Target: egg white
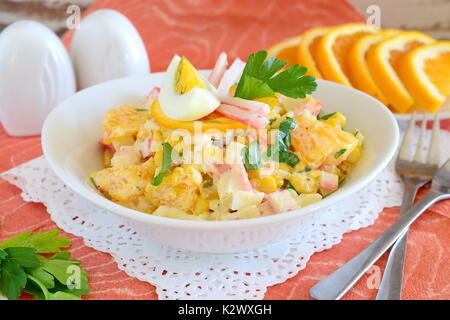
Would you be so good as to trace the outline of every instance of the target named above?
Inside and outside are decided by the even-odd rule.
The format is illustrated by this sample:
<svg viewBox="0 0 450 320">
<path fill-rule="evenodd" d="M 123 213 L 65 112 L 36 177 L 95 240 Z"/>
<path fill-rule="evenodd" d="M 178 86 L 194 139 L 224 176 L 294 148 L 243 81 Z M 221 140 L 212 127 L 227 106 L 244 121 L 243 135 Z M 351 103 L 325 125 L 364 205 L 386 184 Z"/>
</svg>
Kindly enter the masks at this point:
<svg viewBox="0 0 450 320">
<path fill-rule="evenodd" d="M 172 60 L 167 70 L 158 99 L 161 107 L 165 115 L 175 120 L 190 121 L 199 119 L 211 113 L 220 105 L 220 101 L 215 92 L 215 88 L 205 79 L 201 77 L 207 87 L 207 89 L 195 87 L 188 92 L 180 95 L 176 92 L 175 83 L 177 69 L 180 63 L 181 59 L 178 55 L 175 55 Z"/>
</svg>

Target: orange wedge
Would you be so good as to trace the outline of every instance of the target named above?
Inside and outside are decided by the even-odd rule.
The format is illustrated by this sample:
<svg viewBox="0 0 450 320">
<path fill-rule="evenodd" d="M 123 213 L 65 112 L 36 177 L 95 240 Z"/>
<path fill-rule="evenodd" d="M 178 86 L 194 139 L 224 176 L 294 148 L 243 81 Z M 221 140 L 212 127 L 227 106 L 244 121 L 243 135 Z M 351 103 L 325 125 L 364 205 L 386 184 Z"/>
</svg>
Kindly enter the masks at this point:
<svg viewBox="0 0 450 320">
<path fill-rule="evenodd" d="M 267 51 L 269 57 L 273 56 L 288 63 L 288 65 L 293 65 L 299 63 L 297 59 L 297 48 L 299 44 L 300 40 L 300 36 L 287 39 L 271 47 Z"/>
<path fill-rule="evenodd" d="M 314 53 L 313 53 L 315 61 L 321 74 L 324 78 L 344 85 L 351 86 L 351 84 L 348 78 L 348 69 L 349 69 L 346 58 L 349 50 L 355 42 L 365 35 L 375 33 L 379 30 L 374 27 L 363 24 L 347 24 L 342 26 L 334 28 L 323 36 L 318 43 Z"/>
<path fill-rule="evenodd" d="M 398 75 L 399 63 L 403 56 L 415 48 L 434 42 L 433 38 L 422 33 L 418 32 L 403 32 L 397 35 L 382 41 L 372 47 L 367 53 L 367 63 L 373 79 L 378 87 L 389 102 L 393 110 L 399 113 L 405 113 L 413 106 L 414 100 L 402 82 Z"/>
<path fill-rule="evenodd" d="M 349 68 L 349 77 L 350 81 L 354 87 L 374 97 L 387 106 L 388 102 L 372 78 L 366 60 L 366 55 L 369 49 L 374 45 L 398 33 L 398 30 L 384 30 L 375 34 L 365 35 L 354 43 L 348 54 L 347 61 Z"/>
<path fill-rule="evenodd" d="M 236 129 L 247 128 L 247 125 L 244 124 L 219 115 L 215 113 L 212 113 L 200 119 L 202 120 L 196 122 L 201 122 L 202 126 L 202 132 L 209 130 L 218 130 L 222 132 L 226 132 L 227 128 L 231 130 Z M 154 118 L 158 124 L 166 128 L 173 129 L 185 129 L 194 134 L 194 121 L 185 121 L 175 120 L 170 118 L 165 115 L 160 106 L 158 99 L 155 99 L 151 106 L 151 113 Z"/>
<path fill-rule="evenodd" d="M 422 110 L 433 113 L 437 112 L 444 100 L 450 96 L 450 41 L 440 41 L 414 49 L 404 56 L 400 62 L 399 74 L 404 84 L 415 100 L 415 107 Z"/>
<path fill-rule="evenodd" d="M 300 42 L 297 53 L 298 55 L 298 61 L 300 65 L 304 66 L 308 69 L 307 74 L 315 77 L 316 78 L 322 78 L 320 73 L 314 60 L 313 53 L 316 49 L 319 42 L 323 35 L 325 35 L 331 28 L 321 27 L 319 28 L 313 28 L 307 31 L 302 34 Z"/>
</svg>

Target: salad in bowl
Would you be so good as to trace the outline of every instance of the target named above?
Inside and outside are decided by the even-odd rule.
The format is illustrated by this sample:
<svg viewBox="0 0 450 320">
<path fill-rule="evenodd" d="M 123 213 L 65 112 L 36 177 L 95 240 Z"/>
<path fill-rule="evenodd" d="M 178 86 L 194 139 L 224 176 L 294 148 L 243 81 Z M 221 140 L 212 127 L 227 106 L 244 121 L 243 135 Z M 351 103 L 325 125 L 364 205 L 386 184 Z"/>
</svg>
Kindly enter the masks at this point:
<svg viewBox="0 0 450 320">
<path fill-rule="evenodd" d="M 315 79 L 305 75 L 306 68 L 296 65 L 286 68 L 286 62 L 272 57 L 268 58 L 265 50 L 249 55 L 246 63 L 237 58 L 228 68 L 227 55 L 222 52 L 208 78 L 203 77 L 185 57 L 174 56 L 165 74 L 161 88 L 155 86 L 140 104 L 123 104 L 106 112 L 103 117 L 101 142 L 104 168 L 90 172 L 89 181 L 104 197 L 122 206 L 155 216 L 189 220 L 226 221 L 269 216 L 299 209 L 317 202 L 339 189 L 360 159 L 364 138 L 360 130 L 346 130 L 346 115 L 338 111 L 323 113 L 321 100 L 310 95 L 317 87 Z"/>
<path fill-rule="evenodd" d="M 259 248 L 283 240 L 302 231 L 314 216 L 357 193 L 379 174 L 392 158 L 398 145 L 399 133 L 398 126 L 391 112 L 375 99 L 357 90 L 324 80 L 318 80 L 304 75 L 305 69 L 299 66 L 287 68 L 283 61 L 267 57 L 264 51 L 251 55 L 246 62 L 237 59 L 228 63 L 226 54 L 221 54 L 213 70 L 196 70 L 186 58 L 175 56 L 166 72 L 113 80 L 84 89 L 67 99 L 51 112 L 45 122 L 42 133 L 42 145 L 45 156 L 52 170 L 77 195 L 76 202 L 103 213 L 99 216 L 120 228 L 127 224 L 130 233 L 137 232 L 161 244 L 183 249 L 211 253 L 227 253 Z M 79 217 L 80 227 L 87 228 L 84 217 Z"/>
</svg>

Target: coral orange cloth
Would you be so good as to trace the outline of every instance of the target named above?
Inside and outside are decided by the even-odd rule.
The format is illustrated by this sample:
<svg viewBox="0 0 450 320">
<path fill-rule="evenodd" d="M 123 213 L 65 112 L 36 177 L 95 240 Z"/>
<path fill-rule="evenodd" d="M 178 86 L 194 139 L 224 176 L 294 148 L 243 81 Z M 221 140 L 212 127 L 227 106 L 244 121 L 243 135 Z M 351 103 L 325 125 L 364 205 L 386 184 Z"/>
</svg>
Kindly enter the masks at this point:
<svg viewBox="0 0 450 320">
<path fill-rule="evenodd" d="M 349 22 L 362 21 L 362 17 L 344 0 L 278 0 L 207 0 L 199 1 L 177 0 L 172 1 L 160 0 L 130 1 L 116 0 L 98 0 L 87 13 L 100 8 L 110 8 L 118 10 L 127 16 L 136 26 L 146 44 L 152 64 L 152 71 L 163 71 L 174 53 L 186 55 L 198 68 L 211 68 L 218 54 L 225 49 L 231 56 L 246 57 L 250 52 L 267 47 L 287 37 L 294 36 L 311 27 L 321 25 L 332 25 Z M 447 233 L 450 228 L 450 202 L 445 202 L 434 207 L 420 218 L 412 227 L 409 239 L 404 295 L 404 299 L 450 299 L 449 279 L 450 238 Z M 308 291 L 310 287 L 354 256 L 393 223 L 398 218 L 398 208 L 383 210 L 375 225 L 346 235 L 341 243 L 328 250 L 313 255 L 306 268 L 284 283 L 268 288 L 265 299 L 309 299 Z M 72 239 L 73 245 L 70 250 L 75 258 L 81 260 L 89 275 L 92 292 L 86 299 L 157 299 L 155 288 L 151 285 L 128 276 L 119 269 L 111 256 L 94 250 L 84 245 L 81 238 L 66 233 Z M 24 202 L 20 196 L 20 190 L 0 179 L 0 241 L 25 230 L 44 231 L 56 228 L 42 204 Z M 10 138 L 0 127 L 0 173 L 42 154 L 39 137 L 23 138 Z M 344 299 L 373 299 L 376 294 L 375 288 L 384 268 L 386 257 L 383 257 L 344 297 Z M 64 39 L 69 46 L 70 34 Z M 444 125 L 450 130 L 450 121 Z"/>
</svg>

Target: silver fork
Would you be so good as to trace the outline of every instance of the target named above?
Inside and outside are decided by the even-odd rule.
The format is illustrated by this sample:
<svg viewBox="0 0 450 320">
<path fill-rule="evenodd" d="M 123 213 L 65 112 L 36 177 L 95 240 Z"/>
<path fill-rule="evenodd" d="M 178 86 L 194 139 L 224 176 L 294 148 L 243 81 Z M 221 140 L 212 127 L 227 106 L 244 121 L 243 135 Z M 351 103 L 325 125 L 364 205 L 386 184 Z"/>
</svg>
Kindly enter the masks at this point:
<svg viewBox="0 0 450 320">
<path fill-rule="evenodd" d="M 412 143 L 415 124 L 416 114 L 414 113 L 411 117 L 409 125 L 404 137 L 399 153 L 397 157 L 395 167 L 396 171 L 404 185 L 404 191 L 401 209 L 400 210 L 400 218 L 412 207 L 418 190 L 427 183 L 431 181 L 432 177 L 438 169 L 439 161 L 439 119 L 437 113 L 434 120 L 431 143 L 428 153 L 427 159 L 424 159 L 424 154 L 423 150 L 427 119 L 424 113 L 419 139 L 414 156 L 411 160 L 410 151 Z M 397 241 L 392 248 L 388 260 L 379 289 L 376 300 L 401 300 L 404 268 L 406 254 L 408 235 L 408 230 Z"/>
<path fill-rule="evenodd" d="M 391 245 L 406 233 L 408 227 L 415 219 L 433 203 L 441 199 L 448 198 L 450 190 L 450 160 L 441 168 L 437 172 L 439 147 L 438 141 L 439 122 L 437 116 L 434 121 L 432 140 L 426 165 L 421 160 L 422 154 L 421 150 L 424 142 L 424 135 L 426 123 L 422 123 L 422 129 L 415 157 L 413 161 L 408 161 L 409 158 L 407 146 L 411 144 L 412 136 L 414 128 L 414 118 L 411 119 L 397 162 L 396 167 L 401 169 L 402 174 L 409 173 L 417 178 L 413 183 L 426 183 L 434 173 L 432 188 L 417 205 L 408 210 L 404 210 L 397 223 L 396 223 L 378 238 L 368 247 L 355 257 L 330 275 L 311 288 L 310 293 L 313 298 L 320 299 L 339 299 L 367 270 Z M 412 201 L 414 193 L 407 196 Z M 388 283 L 384 286 L 389 288 Z M 407 200 L 405 195 L 404 202 Z M 422 178 L 427 180 L 418 180 Z"/>
</svg>

